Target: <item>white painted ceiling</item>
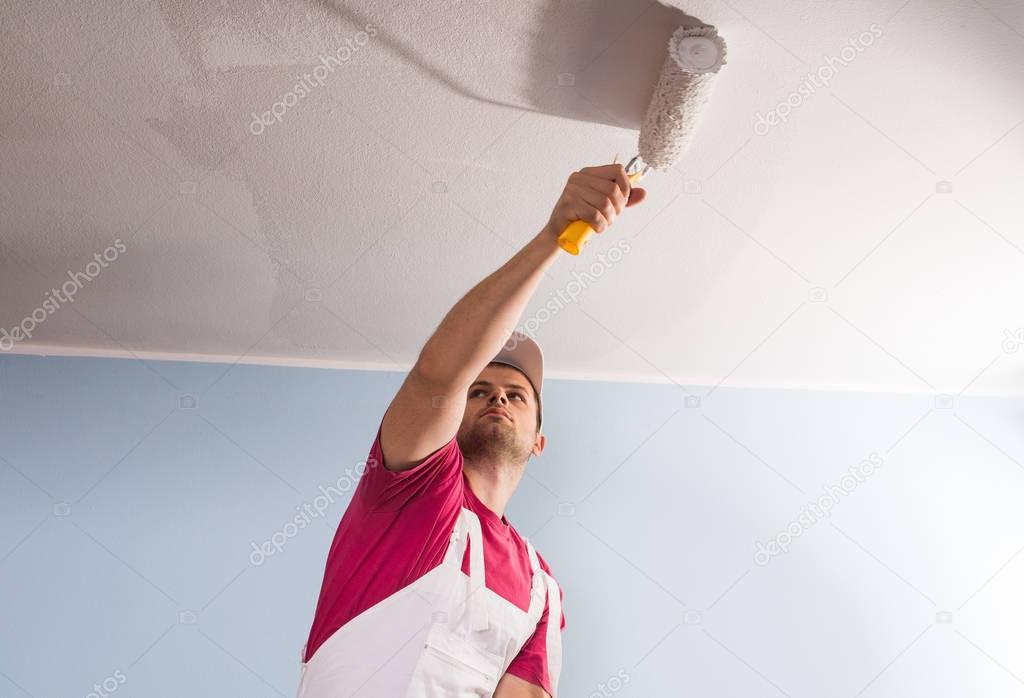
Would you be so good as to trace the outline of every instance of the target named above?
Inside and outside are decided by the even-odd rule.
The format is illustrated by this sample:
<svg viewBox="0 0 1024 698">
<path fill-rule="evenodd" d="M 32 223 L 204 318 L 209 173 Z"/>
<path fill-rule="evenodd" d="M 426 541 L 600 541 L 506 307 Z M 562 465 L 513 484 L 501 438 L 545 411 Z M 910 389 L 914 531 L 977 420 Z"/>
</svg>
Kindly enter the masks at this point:
<svg viewBox="0 0 1024 698">
<path fill-rule="evenodd" d="M 13 352 L 208 359 L 406 369 L 449 307 L 537 233 L 571 170 L 634 154 L 638 125 L 662 60 L 665 39 L 683 13 L 646 0 L 280 1 L 4 0 L 0 5 L 0 325 L 9 331 L 35 312 L 42 321 Z M 1016 0 L 700 0 L 679 9 L 719 28 L 730 49 L 694 145 L 674 171 L 647 176 L 648 202 L 627 211 L 577 259 L 565 254 L 550 270 L 523 319 L 544 348 L 550 376 L 732 385 L 975 394 L 1024 394 L 1024 4 Z M 44 312 L 47 294 L 120 239 L 126 250 L 52 313 Z M 346 58 L 256 136 L 252 115 L 269 110 L 330 54 Z M 622 260 L 601 264 L 582 291 L 572 282 L 620 242 L 630 246 Z M 790 117 L 758 134 L 754 125 L 794 92 Z M 843 66 L 832 58 L 873 28 L 880 34 Z M 826 65 L 836 72 L 828 84 L 806 89 L 808 73 L 825 75 Z"/>
</svg>

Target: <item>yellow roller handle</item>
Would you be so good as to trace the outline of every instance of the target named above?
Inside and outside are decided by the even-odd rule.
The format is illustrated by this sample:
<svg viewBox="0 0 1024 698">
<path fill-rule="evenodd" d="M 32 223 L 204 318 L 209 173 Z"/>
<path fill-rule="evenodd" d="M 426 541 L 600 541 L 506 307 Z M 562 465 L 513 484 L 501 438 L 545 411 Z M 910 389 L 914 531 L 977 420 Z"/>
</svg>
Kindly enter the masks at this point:
<svg viewBox="0 0 1024 698">
<path fill-rule="evenodd" d="M 569 224 L 560 235 L 558 239 L 558 243 L 561 248 L 573 255 L 578 255 L 581 250 L 595 231 L 593 227 L 585 221 L 581 220 L 576 220 Z M 643 175 L 644 171 L 642 169 L 637 172 L 628 176 L 631 185 L 636 183 L 637 180 Z"/>
</svg>

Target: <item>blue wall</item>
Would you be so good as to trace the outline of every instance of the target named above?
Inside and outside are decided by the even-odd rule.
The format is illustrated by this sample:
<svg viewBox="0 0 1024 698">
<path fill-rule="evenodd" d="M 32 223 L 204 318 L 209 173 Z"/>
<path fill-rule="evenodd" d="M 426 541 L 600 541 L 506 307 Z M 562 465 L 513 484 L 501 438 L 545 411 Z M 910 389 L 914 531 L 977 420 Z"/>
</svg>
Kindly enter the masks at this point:
<svg viewBox="0 0 1024 698">
<path fill-rule="evenodd" d="M 546 453 L 531 462 L 507 515 L 547 558 L 567 593 L 563 696 L 864 696 L 949 695 L 1024 696 L 1024 501 L 1024 400 L 957 397 L 951 406 L 935 397 L 622 384 L 549 380 L 545 384 Z M 329 543 L 350 495 L 351 481 L 403 376 L 396 373 L 107 359 L 2 356 L 0 371 L 0 696 L 293 696 Z M 830 486 L 834 505 L 830 516 L 798 516 Z M 284 530 L 305 504 L 322 507 L 306 528 Z M 874 472 L 842 490 L 843 476 L 859 463 L 874 463 Z M 785 542 L 787 528 L 794 535 L 787 552 L 754 554 L 770 539 Z M 281 551 L 261 558 L 253 548 L 277 535 Z"/>
</svg>

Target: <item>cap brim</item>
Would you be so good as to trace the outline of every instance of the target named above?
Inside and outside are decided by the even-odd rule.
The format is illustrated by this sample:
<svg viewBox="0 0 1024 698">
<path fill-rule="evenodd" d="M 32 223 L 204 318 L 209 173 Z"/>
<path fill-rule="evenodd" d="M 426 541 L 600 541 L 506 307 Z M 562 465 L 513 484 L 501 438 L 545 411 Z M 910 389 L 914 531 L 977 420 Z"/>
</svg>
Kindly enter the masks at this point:
<svg viewBox="0 0 1024 698">
<path fill-rule="evenodd" d="M 507 364 L 519 369 L 527 376 L 538 395 L 542 394 L 543 382 L 543 354 L 539 346 L 533 339 L 521 332 L 515 331 L 492 361 Z"/>
</svg>

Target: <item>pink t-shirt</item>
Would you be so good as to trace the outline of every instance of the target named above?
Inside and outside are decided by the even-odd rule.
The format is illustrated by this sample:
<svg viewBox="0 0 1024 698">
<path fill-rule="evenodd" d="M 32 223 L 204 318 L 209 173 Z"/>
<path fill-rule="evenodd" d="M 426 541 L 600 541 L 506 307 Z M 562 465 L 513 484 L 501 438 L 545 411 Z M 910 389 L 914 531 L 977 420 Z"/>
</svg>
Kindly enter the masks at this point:
<svg viewBox="0 0 1024 698">
<path fill-rule="evenodd" d="M 477 513 L 483 531 L 486 586 L 526 612 L 530 600 L 531 567 L 526 543 L 505 517 L 500 518 L 477 498 L 463 472 L 463 455 L 454 438 L 415 467 L 398 473 L 384 468 L 379 426 L 365 469 L 337 529 L 327 559 L 323 582 L 303 661 L 307 661 L 336 630 L 358 614 L 411 583 L 441 563 L 462 506 Z M 535 631 L 509 666 L 508 671 L 551 692 L 546 636 L 549 615 L 547 604 Z M 463 572 L 469 574 L 469 546 L 462 563 Z M 548 574 L 554 575 L 538 551 L 539 563 Z M 560 620 L 560 629 L 565 627 L 564 611 Z"/>
</svg>

